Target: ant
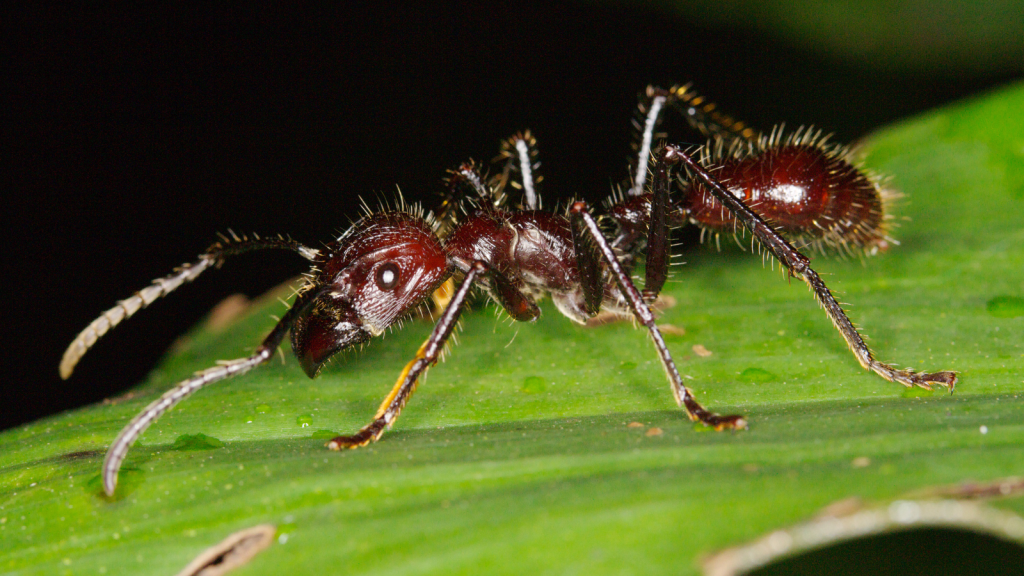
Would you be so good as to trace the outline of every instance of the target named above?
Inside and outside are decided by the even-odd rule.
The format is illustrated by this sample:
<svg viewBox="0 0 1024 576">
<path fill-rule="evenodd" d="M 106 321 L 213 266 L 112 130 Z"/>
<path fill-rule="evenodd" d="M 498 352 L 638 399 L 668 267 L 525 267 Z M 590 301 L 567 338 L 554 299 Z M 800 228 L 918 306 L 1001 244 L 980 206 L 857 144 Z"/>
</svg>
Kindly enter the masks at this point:
<svg viewBox="0 0 1024 576">
<path fill-rule="evenodd" d="M 106 311 L 79 334 L 64 354 L 59 373 L 66 379 L 85 352 L 110 328 L 231 256 L 261 249 L 289 249 L 313 264 L 293 303 L 251 356 L 222 363 L 179 383 L 145 408 L 119 433 L 107 452 L 102 469 L 104 492 L 113 495 L 119 469 L 132 443 L 161 415 L 201 387 L 245 373 L 270 359 L 290 331 L 292 349 L 306 374 L 313 378 L 333 354 L 370 340 L 409 314 L 451 278 L 462 280 L 441 311 L 431 334 L 403 370 L 371 422 L 352 435 L 335 437 L 326 446 L 335 451 L 375 442 L 392 425 L 411 396 L 421 374 L 438 361 L 474 286 L 478 286 L 516 321 L 535 321 L 541 314 L 536 300 L 548 295 L 562 314 L 581 325 L 602 311 L 633 317 L 648 329 L 676 400 L 690 419 L 719 430 L 747 428 L 741 415 L 720 415 L 704 408 L 684 384 L 650 309 L 668 277 L 670 229 L 690 222 L 713 234 L 747 230 L 792 276 L 804 280 L 861 365 L 888 380 L 929 389 L 934 383 L 953 390 L 958 379 L 955 372 L 921 373 L 879 362 L 808 260 L 787 237 L 813 248 L 872 254 L 896 242 L 888 236 L 883 204 L 887 196 L 875 177 L 854 165 L 848 148 L 832 144 L 814 130 L 798 130 L 784 137 L 781 126 L 765 135 L 721 113 L 687 85 L 664 89 L 649 87 L 639 106 L 637 153 L 627 190 L 614 194 L 606 221 L 616 232 L 608 238 L 585 202 L 577 201 L 561 212 L 541 211 L 536 142 L 528 131 L 504 141 L 499 159 L 507 161 L 501 174 L 487 181 L 471 160 L 449 174 L 447 195 L 437 216 L 404 205 L 367 214 L 321 250 L 284 238 L 222 238 L 197 258 Z M 677 109 L 690 125 L 710 140 L 691 152 L 669 144 L 653 145 L 664 109 Z M 637 289 L 630 275 L 639 256 L 645 256 L 643 291 Z M 522 190 L 522 204 L 510 207 L 506 193 L 510 185 Z M 686 173 L 673 178 L 672 169 L 680 165 Z"/>
</svg>

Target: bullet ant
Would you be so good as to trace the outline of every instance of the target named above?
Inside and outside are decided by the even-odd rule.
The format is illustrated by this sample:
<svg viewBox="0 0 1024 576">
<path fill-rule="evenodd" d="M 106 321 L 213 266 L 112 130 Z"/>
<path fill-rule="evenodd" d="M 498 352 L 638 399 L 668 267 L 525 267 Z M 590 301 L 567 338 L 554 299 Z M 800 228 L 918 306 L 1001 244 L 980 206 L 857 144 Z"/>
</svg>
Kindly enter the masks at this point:
<svg viewBox="0 0 1024 576">
<path fill-rule="evenodd" d="M 541 315 L 536 300 L 548 295 L 562 314 L 581 324 L 603 311 L 632 316 L 648 329 L 676 400 L 690 418 L 718 430 L 746 428 L 746 420 L 740 415 L 720 415 L 705 409 L 684 384 L 649 307 L 668 277 L 670 229 L 690 222 L 713 234 L 749 230 L 766 252 L 807 284 L 862 366 L 890 381 L 929 389 L 934 383 L 953 389 L 958 379 L 954 372 L 920 373 L 879 363 L 809 261 L 785 236 L 813 248 L 872 254 L 890 245 L 883 209 L 885 193 L 876 179 L 851 162 L 849 151 L 810 130 L 799 130 L 785 137 L 779 127 L 766 136 L 720 113 L 687 85 L 668 89 L 649 88 L 639 107 L 638 152 L 627 191 L 615 195 L 606 219 L 616 230 L 608 239 L 585 202 L 573 202 L 565 213 L 540 211 L 535 142 L 528 131 L 502 143 L 503 172 L 487 182 L 474 162 L 463 164 L 448 178 L 448 194 L 437 216 L 406 206 L 367 214 L 321 250 L 284 238 L 224 238 L 191 262 L 106 311 L 78 335 L 66 351 L 59 370 L 67 379 L 80 358 L 110 328 L 231 256 L 259 249 L 290 249 L 313 264 L 292 305 L 251 356 L 218 364 L 176 385 L 131 420 L 110 446 L 102 467 L 104 491 L 113 495 L 119 469 L 131 445 L 158 417 L 201 387 L 245 373 L 270 359 L 290 330 L 292 348 L 306 374 L 314 378 L 331 355 L 378 336 L 430 297 L 450 277 L 462 280 L 440 313 L 432 333 L 404 369 L 370 423 L 351 436 L 338 436 L 326 445 L 333 450 L 356 448 L 377 440 L 393 424 L 413 392 L 421 374 L 438 361 L 474 286 L 479 286 L 515 321 L 534 321 Z M 710 139 L 706 145 L 691 153 L 673 145 L 654 146 L 656 130 L 665 108 L 678 109 L 689 124 Z M 645 257 L 643 292 L 636 288 L 630 275 L 640 254 Z M 522 204 L 510 207 L 506 193 L 510 187 L 522 189 Z M 671 169 L 681 164 L 689 175 L 673 178 Z"/>
</svg>

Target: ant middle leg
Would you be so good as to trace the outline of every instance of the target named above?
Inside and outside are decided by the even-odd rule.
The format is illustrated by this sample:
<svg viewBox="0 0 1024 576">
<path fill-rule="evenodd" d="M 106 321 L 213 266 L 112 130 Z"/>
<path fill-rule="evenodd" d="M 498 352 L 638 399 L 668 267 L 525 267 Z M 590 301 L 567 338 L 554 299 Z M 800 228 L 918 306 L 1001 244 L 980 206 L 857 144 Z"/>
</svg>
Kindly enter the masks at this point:
<svg viewBox="0 0 1024 576">
<path fill-rule="evenodd" d="M 653 166 L 654 177 L 650 192 L 640 196 L 619 198 L 610 208 L 609 218 L 616 223 L 618 230 L 617 234 L 610 244 L 627 276 L 631 275 L 637 254 L 643 252 L 646 258 L 643 298 L 649 304 L 653 304 L 667 280 L 670 260 L 670 222 L 676 226 L 681 224 L 679 208 L 670 204 L 667 168 L 663 163 Z M 574 238 L 578 247 L 583 233 L 577 233 L 578 221 L 573 220 Z M 578 266 L 582 274 L 588 267 L 581 261 Z M 642 172 L 647 173 L 646 166 Z M 577 250 L 578 259 L 581 253 Z"/>
<path fill-rule="evenodd" d="M 570 212 L 574 230 L 585 231 L 607 264 L 624 297 L 628 302 L 636 318 L 648 329 L 670 384 L 677 403 L 684 408 L 691 420 L 698 421 L 717 430 L 746 428 L 746 421 L 741 415 L 728 415 L 724 416 L 708 411 L 695 398 L 692 392 L 684 384 L 672 357 L 657 325 L 653 314 L 645 302 L 645 298 L 635 286 L 589 211 L 585 202 L 577 202 L 572 205 Z M 577 254 L 582 249 L 577 241 Z"/>
<path fill-rule="evenodd" d="M 908 387 L 917 386 L 928 390 L 935 384 L 947 387 L 952 392 L 957 382 L 956 372 L 921 373 L 908 369 L 899 369 L 875 359 L 872 352 L 822 279 L 810 266 L 810 261 L 754 211 L 731 193 L 706 169 L 678 147 L 666 145 L 660 153 L 657 162 L 657 179 L 668 179 L 667 166 L 682 162 L 707 185 L 708 190 L 747 228 L 768 251 L 786 267 L 790 275 L 800 277 L 809 287 L 862 366 L 873 371 L 889 381 L 895 381 Z"/>
</svg>

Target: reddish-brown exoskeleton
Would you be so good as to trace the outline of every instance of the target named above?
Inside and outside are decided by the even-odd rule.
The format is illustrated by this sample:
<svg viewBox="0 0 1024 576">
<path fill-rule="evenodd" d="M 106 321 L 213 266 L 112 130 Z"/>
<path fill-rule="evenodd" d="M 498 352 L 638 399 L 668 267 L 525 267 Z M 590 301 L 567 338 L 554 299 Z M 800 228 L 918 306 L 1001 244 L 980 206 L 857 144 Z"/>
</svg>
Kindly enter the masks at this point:
<svg viewBox="0 0 1024 576">
<path fill-rule="evenodd" d="M 879 363 L 809 262 L 784 236 L 817 246 L 872 252 L 888 246 L 883 209 L 883 193 L 876 181 L 850 162 L 847 151 L 808 131 L 783 138 L 779 129 L 767 137 L 725 116 L 685 86 L 664 90 L 649 88 L 640 108 L 639 151 L 628 190 L 614 199 L 608 216 L 617 232 L 608 240 L 584 202 L 573 202 L 567 212 L 542 212 L 535 185 L 535 144 L 527 131 L 504 142 L 502 158 L 507 160 L 503 173 L 488 184 L 472 162 L 463 165 L 449 178 L 449 195 L 437 218 L 412 208 L 368 213 L 339 238 L 318 251 L 288 239 L 234 238 L 213 244 L 195 263 L 187 264 L 104 313 L 77 337 L 64 355 L 60 373 L 67 378 L 82 355 L 111 327 L 232 255 L 253 250 L 277 248 L 294 251 L 314 263 L 306 284 L 298 290 L 295 302 L 251 356 L 214 366 L 177 385 L 148 406 L 121 431 L 110 447 L 102 467 L 104 490 L 112 495 L 126 451 L 154 420 L 187 396 L 208 384 L 244 373 L 269 359 L 290 330 L 293 351 L 311 378 L 334 353 L 377 336 L 413 310 L 451 277 L 462 281 L 441 312 L 432 333 L 403 371 L 371 422 L 353 435 L 334 438 L 327 445 L 332 449 L 355 448 L 376 440 L 392 425 L 415 388 L 419 376 L 440 357 L 474 286 L 479 286 L 516 321 L 533 321 L 541 315 L 536 300 L 548 295 L 562 314 L 582 324 L 603 310 L 633 316 L 648 329 L 677 401 L 691 419 L 720 430 L 746 427 L 745 419 L 739 415 L 721 416 L 703 408 L 684 385 L 648 305 L 656 298 L 668 276 L 670 228 L 690 222 L 711 233 L 749 230 L 768 253 L 784 265 L 791 276 L 805 280 L 861 364 L 888 380 L 927 388 L 936 383 L 953 389 L 957 379 L 954 372 L 920 373 Z M 666 144 L 651 153 L 656 128 L 665 107 L 677 107 L 691 124 L 712 139 L 694 155 Z M 646 257 L 643 293 L 635 287 L 630 274 L 639 255 Z M 509 182 L 523 190 L 523 204 L 510 208 L 505 195 Z M 691 177 L 672 180 L 671 169 L 682 163 Z M 674 182 L 681 190 L 673 199 L 669 192 Z"/>
</svg>

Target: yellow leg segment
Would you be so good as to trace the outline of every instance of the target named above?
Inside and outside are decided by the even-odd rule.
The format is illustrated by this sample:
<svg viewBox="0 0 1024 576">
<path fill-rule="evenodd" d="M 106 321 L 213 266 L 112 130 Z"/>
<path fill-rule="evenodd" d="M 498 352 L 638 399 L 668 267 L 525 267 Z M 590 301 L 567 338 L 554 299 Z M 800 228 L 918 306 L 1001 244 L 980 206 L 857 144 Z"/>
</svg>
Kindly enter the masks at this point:
<svg viewBox="0 0 1024 576">
<path fill-rule="evenodd" d="M 419 361 L 425 358 L 425 350 L 429 342 L 429 338 L 428 341 L 424 342 L 418 350 L 414 358 L 408 362 L 400 374 L 393 388 L 381 404 L 374 417 L 376 419 L 382 418 L 391 406 L 401 389 L 412 367 Z M 414 383 L 413 392 L 417 383 Z"/>
<path fill-rule="evenodd" d="M 453 278 L 449 278 L 433 292 L 431 298 L 433 303 L 433 307 L 431 311 L 431 318 L 436 320 L 435 316 L 447 309 L 455 293 L 455 286 Z"/>
</svg>

